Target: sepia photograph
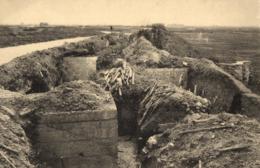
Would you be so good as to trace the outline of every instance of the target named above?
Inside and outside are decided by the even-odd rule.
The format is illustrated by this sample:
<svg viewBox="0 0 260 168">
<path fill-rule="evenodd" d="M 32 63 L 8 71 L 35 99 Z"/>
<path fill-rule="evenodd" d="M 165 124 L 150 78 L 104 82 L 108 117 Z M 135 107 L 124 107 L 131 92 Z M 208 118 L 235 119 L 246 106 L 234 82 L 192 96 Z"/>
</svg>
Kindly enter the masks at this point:
<svg viewBox="0 0 260 168">
<path fill-rule="evenodd" d="M 0 0 L 0 168 L 260 168 L 260 0 Z"/>
</svg>

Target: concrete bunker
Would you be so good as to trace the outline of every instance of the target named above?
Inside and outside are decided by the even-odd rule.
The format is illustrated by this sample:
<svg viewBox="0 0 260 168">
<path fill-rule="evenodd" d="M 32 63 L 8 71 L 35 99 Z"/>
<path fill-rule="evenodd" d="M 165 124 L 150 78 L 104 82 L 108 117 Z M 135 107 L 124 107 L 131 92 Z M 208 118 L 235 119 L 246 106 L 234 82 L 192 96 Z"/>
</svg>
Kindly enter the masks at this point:
<svg viewBox="0 0 260 168">
<path fill-rule="evenodd" d="M 36 152 L 42 167 L 64 168 L 66 167 L 75 168 L 88 167 L 92 168 L 101 167 L 115 167 L 117 163 L 117 142 L 118 138 L 117 113 L 115 105 L 113 100 L 109 93 L 106 92 L 93 82 L 87 81 L 72 81 L 74 82 L 65 83 L 61 85 L 53 91 L 50 91 L 39 95 L 34 98 L 33 102 L 37 107 L 36 118 L 32 132 L 33 147 Z"/>
</svg>

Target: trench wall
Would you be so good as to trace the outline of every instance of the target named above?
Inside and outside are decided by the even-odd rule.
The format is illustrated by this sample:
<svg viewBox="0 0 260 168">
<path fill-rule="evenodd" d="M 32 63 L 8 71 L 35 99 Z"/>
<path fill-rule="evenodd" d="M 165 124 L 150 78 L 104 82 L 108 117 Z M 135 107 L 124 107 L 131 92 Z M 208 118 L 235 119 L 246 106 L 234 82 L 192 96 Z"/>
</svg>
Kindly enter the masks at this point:
<svg viewBox="0 0 260 168">
<path fill-rule="evenodd" d="M 36 129 L 37 135 L 35 147 L 41 161 L 45 163 L 49 166 L 55 168 L 112 168 L 116 167 L 117 161 L 117 139 L 118 135 L 117 118 L 117 113 L 115 108 L 112 108 L 101 111 L 92 111 L 70 112 L 54 112 L 40 115 L 39 123 Z"/>
<path fill-rule="evenodd" d="M 260 120 L 260 96 L 257 95 L 252 93 L 246 93 L 241 95 L 241 113 L 246 115 L 250 117 L 256 118 L 259 122 Z"/>
<path fill-rule="evenodd" d="M 171 83 L 175 84 L 175 85 L 180 87 L 187 88 L 187 84 L 188 70 L 187 68 L 148 68 L 144 70 L 143 74 L 159 81 L 162 81 L 167 83 Z"/>
<path fill-rule="evenodd" d="M 252 93 L 252 91 L 246 87 L 243 83 L 210 61 L 206 60 L 195 60 L 189 59 L 197 63 L 190 64 L 190 68 L 188 72 L 188 86 L 187 88 L 199 95 L 206 98 L 210 100 L 212 105 L 211 112 L 220 112 L 224 111 L 232 113 L 238 113 L 242 114 L 258 119 L 260 118 L 259 110 L 260 104 L 260 96 L 256 94 Z"/>
<path fill-rule="evenodd" d="M 222 68 L 227 72 L 234 76 L 237 79 L 241 81 L 246 85 L 248 85 L 250 76 L 250 68 L 251 62 L 247 61 L 239 61 L 241 62 L 231 63 L 219 63 L 218 65 Z"/>
<path fill-rule="evenodd" d="M 122 97 L 115 95 L 114 96 L 115 102 L 117 107 L 118 113 L 119 134 L 122 135 L 126 135 L 132 134 L 133 136 L 136 132 L 137 128 L 137 115 L 139 108 L 139 104 L 142 99 L 142 97 L 144 93 L 145 88 L 153 84 L 149 82 L 150 83 L 143 83 L 141 78 L 138 76 L 136 76 L 136 82 L 140 82 L 141 83 L 136 83 L 136 87 L 132 86 L 131 87 L 130 91 L 124 90 L 123 91 L 123 95 Z M 187 72 L 188 72 L 187 68 L 148 68 L 142 71 L 142 76 L 147 76 L 154 81 L 159 81 L 165 83 L 174 84 L 181 87 L 186 88 L 187 84 Z"/>
</svg>

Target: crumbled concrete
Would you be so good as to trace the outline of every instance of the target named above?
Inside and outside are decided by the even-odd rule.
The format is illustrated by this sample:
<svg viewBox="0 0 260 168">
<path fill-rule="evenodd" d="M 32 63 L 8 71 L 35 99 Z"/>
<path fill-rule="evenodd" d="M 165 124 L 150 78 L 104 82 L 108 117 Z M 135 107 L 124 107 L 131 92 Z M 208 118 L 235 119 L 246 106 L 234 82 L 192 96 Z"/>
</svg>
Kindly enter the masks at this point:
<svg viewBox="0 0 260 168">
<path fill-rule="evenodd" d="M 236 78 L 241 81 L 246 85 L 248 85 L 250 76 L 250 68 L 251 62 L 249 61 L 238 61 L 240 62 L 232 63 L 219 63 L 218 65 L 222 68 L 227 72 L 234 76 Z"/>
</svg>

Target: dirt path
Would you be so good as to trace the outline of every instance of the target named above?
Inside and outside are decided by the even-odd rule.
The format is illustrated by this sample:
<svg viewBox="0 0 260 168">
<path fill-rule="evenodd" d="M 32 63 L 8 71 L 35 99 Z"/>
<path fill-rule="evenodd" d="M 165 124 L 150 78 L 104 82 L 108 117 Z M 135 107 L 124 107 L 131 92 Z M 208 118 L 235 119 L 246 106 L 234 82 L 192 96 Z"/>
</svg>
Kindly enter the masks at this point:
<svg viewBox="0 0 260 168">
<path fill-rule="evenodd" d="M 72 38 L 57 40 L 52 41 L 35 43 L 23 45 L 17 46 L 12 47 L 0 48 L 0 65 L 1 65 L 8 62 L 17 57 L 21 56 L 25 54 L 39 50 L 42 50 L 59 46 L 63 45 L 65 43 L 77 42 L 80 41 L 90 38 L 91 36 L 87 37 L 80 37 Z"/>
</svg>

